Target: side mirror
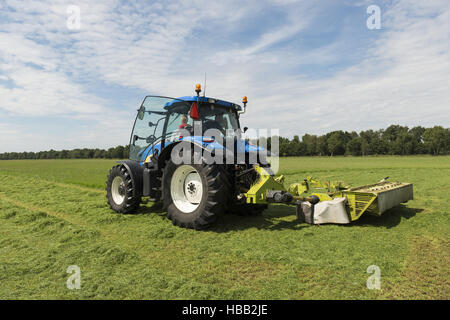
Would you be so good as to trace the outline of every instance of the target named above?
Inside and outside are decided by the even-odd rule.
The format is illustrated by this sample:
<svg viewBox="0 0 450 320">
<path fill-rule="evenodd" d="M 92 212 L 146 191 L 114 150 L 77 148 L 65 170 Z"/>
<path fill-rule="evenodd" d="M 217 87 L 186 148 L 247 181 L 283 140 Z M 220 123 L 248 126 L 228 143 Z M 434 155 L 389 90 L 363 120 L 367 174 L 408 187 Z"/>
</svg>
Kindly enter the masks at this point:
<svg viewBox="0 0 450 320">
<path fill-rule="evenodd" d="M 138 139 L 139 138 L 136 134 L 135 136 L 134 134 L 133 139 L 132 145 L 135 145 L 135 143 Z"/>
<path fill-rule="evenodd" d="M 155 126 L 155 124 L 154 123 L 150 121 L 148 124 L 150 128 L 151 127 Z"/>
<path fill-rule="evenodd" d="M 145 107 L 143 106 L 142 105 L 138 111 L 138 115 L 137 116 L 139 120 L 143 120 L 145 113 Z"/>
<path fill-rule="evenodd" d="M 248 129 L 248 127 L 244 127 L 243 130 L 244 134 Z"/>
</svg>

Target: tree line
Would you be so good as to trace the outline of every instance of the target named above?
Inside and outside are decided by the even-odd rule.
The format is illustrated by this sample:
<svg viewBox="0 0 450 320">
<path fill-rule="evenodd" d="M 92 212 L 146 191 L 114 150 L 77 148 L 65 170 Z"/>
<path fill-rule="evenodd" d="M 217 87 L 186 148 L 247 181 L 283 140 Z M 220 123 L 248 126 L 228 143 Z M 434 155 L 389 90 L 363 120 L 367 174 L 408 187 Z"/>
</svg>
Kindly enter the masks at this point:
<svg viewBox="0 0 450 320">
<path fill-rule="evenodd" d="M 360 131 L 362 132 L 333 131 L 320 136 L 307 134 L 303 135 L 301 139 L 297 135 L 290 139 L 279 136 L 279 156 L 323 156 L 346 155 L 358 156 L 373 155 L 403 155 L 426 154 L 439 155 L 450 154 L 450 129 L 439 126 L 435 126 L 431 128 L 426 128 L 419 126 L 409 128 L 406 126 L 392 125 L 385 129 Z M 268 138 L 266 142 L 269 150 L 271 149 L 271 140 L 274 138 Z"/>
<path fill-rule="evenodd" d="M 54 150 L 34 152 L 16 152 L 0 153 L 0 160 L 35 159 L 124 159 L 128 158 L 129 152 L 129 146 L 116 146 L 118 147 L 113 147 L 106 150 L 100 149 L 88 149 L 88 148 L 68 150 L 62 150 L 58 151 Z"/>
<path fill-rule="evenodd" d="M 296 135 L 291 139 L 279 136 L 279 156 L 323 156 L 346 155 L 358 156 L 373 155 L 403 155 L 424 154 L 441 155 L 450 154 L 450 129 L 437 126 L 426 128 L 419 126 L 409 128 L 406 126 L 392 125 L 385 129 L 360 131 L 362 132 L 333 131 L 323 135 L 304 134 L 301 139 Z M 0 154 L 0 160 L 27 159 L 123 159 L 128 158 L 129 146 L 119 146 L 107 149 L 89 149 L 88 148 L 58 151 L 54 150 L 35 152 L 9 152 Z M 268 148 L 270 150 L 273 137 L 263 138 Z"/>
</svg>

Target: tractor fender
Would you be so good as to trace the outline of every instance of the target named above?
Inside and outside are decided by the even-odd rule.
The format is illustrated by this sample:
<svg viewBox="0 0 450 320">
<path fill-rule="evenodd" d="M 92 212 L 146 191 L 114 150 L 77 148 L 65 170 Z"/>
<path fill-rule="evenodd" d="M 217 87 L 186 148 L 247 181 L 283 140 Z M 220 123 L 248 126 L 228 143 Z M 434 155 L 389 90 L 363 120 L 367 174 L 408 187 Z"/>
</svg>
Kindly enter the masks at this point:
<svg viewBox="0 0 450 320">
<path fill-rule="evenodd" d="M 138 161 L 130 160 L 120 160 L 116 162 L 119 163 L 126 168 L 130 175 L 133 183 L 133 196 L 140 195 L 142 195 L 143 187 L 143 168 Z"/>
<path fill-rule="evenodd" d="M 171 155 L 171 153 L 174 147 L 181 144 L 185 144 L 187 146 L 181 148 L 188 148 L 190 144 L 192 146 L 191 147 L 195 145 L 201 148 L 202 152 L 204 153 L 206 152 L 210 154 L 212 150 L 209 149 L 201 143 L 197 141 L 193 140 L 183 140 L 185 141 L 174 142 L 176 143 L 171 143 L 170 145 L 163 149 L 161 153 L 158 158 L 158 168 L 162 170 L 165 166 L 166 162 L 170 159 Z"/>
</svg>

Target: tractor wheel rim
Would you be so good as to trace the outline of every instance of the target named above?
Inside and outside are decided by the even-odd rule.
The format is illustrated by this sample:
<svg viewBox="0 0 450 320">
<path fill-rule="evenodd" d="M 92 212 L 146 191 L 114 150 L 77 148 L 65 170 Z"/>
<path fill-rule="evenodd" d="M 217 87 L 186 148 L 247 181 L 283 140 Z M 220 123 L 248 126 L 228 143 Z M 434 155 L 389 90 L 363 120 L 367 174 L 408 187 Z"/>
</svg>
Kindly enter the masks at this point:
<svg viewBox="0 0 450 320">
<path fill-rule="evenodd" d="M 173 202 L 178 209 L 184 213 L 190 213 L 197 209 L 197 208 L 201 202 L 203 195 L 203 186 L 200 175 L 196 169 L 189 165 L 182 165 L 175 170 L 171 180 L 171 187 L 170 189 Z"/>
<path fill-rule="evenodd" d="M 111 188 L 111 191 L 112 197 L 114 201 L 117 205 L 119 205 L 123 203 L 125 199 L 125 185 L 124 181 L 121 176 L 116 176 L 113 180 Z"/>
</svg>

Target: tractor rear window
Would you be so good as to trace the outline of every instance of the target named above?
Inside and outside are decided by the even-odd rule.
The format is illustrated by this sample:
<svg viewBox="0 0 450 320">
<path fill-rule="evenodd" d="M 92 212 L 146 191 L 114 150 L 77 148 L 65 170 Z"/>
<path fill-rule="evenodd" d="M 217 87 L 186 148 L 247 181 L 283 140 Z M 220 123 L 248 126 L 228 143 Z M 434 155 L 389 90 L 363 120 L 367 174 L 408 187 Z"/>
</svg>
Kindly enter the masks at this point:
<svg viewBox="0 0 450 320">
<path fill-rule="evenodd" d="M 221 128 L 228 129 L 238 129 L 239 127 L 236 114 L 231 108 L 212 104 L 202 105 L 199 109 L 200 117 L 203 122 L 209 121 L 213 121 L 218 123 Z"/>
<path fill-rule="evenodd" d="M 236 113 L 231 108 L 213 104 L 201 103 L 198 108 L 200 119 L 198 120 L 202 121 L 202 131 L 204 132 L 209 129 L 216 129 L 220 131 L 225 135 L 227 129 L 238 129 L 239 127 Z M 180 128 L 184 128 L 188 129 L 193 127 L 193 120 L 189 115 L 190 108 L 188 107 L 179 105 L 175 108 L 170 110 L 170 113 L 167 128 L 166 136 L 171 136 L 171 140 L 176 140 L 180 136 L 179 134 Z"/>
</svg>

